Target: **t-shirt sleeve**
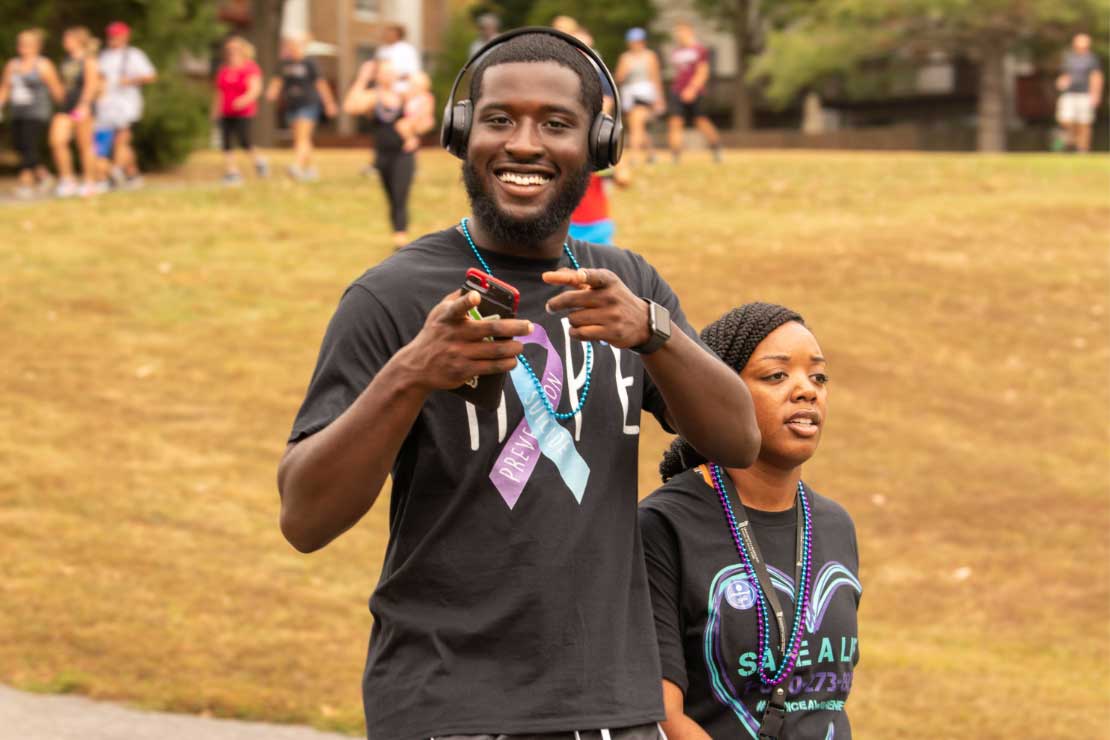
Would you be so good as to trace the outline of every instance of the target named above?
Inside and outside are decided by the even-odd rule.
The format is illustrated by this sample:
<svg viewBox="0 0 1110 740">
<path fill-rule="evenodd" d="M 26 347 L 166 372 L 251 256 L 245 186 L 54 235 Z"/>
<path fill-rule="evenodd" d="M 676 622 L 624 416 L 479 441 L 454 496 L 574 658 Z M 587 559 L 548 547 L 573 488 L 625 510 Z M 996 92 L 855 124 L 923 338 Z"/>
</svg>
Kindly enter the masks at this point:
<svg viewBox="0 0 1110 740">
<path fill-rule="evenodd" d="M 400 334 L 385 308 L 371 292 L 357 284 L 348 288 L 330 322 L 324 337 L 315 369 L 303 403 L 296 417 L 288 442 L 297 442 L 321 430 L 343 413 L 357 398 L 391 357 L 403 346 Z"/>
<path fill-rule="evenodd" d="M 262 74 L 261 69 L 258 64 L 253 61 L 248 61 L 246 67 L 246 78 L 249 80 L 256 77 L 261 78 Z"/>
<path fill-rule="evenodd" d="M 704 346 L 696 330 L 691 326 L 682 309 L 678 297 L 656 270 L 644 261 L 641 266 L 644 271 L 644 290 L 642 297 L 649 298 L 669 311 L 673 331 L 681 330 L 698 344 Z M 666 408 L 662 395 L 647 372 L 644 372 L 644 387 L 642 407 L 653 414 L 666 431 L 675 433 L 665 420 Z"/>
<path fill-rule="evenodd" d="M 683 629 L 681 615 L 681 571 L 675 535 L 670 524 L 662 514 L 653 509 L 641 506 L 639 510 L 639 520 L 663 679 L 670 681 L 680 687 L 684 694 L 689 688 L 683 646 Z"/>
<path fill-rule="evenodd" d="M 129 76 L 147 77 L 155 74 L 156 70 L 145 52 L 140 49 L 132 47 L 132 52 L 134 55 L 134 72 L 129 72 Z"/>
</svg>

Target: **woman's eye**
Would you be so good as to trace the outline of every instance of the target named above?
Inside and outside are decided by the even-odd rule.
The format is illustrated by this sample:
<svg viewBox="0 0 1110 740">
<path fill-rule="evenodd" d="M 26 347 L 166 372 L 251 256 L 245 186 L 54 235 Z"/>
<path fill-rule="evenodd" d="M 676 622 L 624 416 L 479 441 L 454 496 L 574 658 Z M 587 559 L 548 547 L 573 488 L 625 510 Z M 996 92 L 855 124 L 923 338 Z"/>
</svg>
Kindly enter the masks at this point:
<svg viewBox="0 0 1110 740">
<path fill-rule="evenodd" d="M 781 371 L 765 376 L 764 376 L 763 380 L 770 382 L 776 382 L 786 378 L 786 373 Z"/>
<path fill-rule="evenodd" d="M 816 383 L 823 385 L 829 383 L 829 378 L 827 374 L 822 373 L 818 373 L 811 376 Z"/>
</svg>

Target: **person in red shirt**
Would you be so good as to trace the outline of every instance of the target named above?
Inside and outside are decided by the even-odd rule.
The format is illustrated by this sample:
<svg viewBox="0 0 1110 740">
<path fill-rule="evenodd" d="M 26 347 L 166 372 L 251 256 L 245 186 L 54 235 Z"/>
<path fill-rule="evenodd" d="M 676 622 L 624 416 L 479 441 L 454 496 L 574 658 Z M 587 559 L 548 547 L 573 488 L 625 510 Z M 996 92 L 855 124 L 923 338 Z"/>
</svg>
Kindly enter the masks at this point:
<svg viewBox="0 0 1110 740">
<path fill-rule="evenodd" d="M 669 97 L 668 139 L 674 161 L 678 163 L 682 149 L 683 124 L 696 126 L 706 139 L 716 161 L 720 161 L 720 139 L 718 130 L 700 108 L 709 77 L 709 51 L 698 42 L 694 30 L 690 24 L 683 22 L 676 25 L 674 35 L 676 45 L 670 56 L 675 75 L 672 82 Z"/>
<path fill-rule="evenodd" d="M 599 172 L 591 173 L 587 189 L 570 218 L 569 237 L 598 245 L 612 246 L 615 233 L 615 223 L 610 216 L 608 191 L 612 183 L 623 189 L 629 185 L 630 179 L 626 171 L 619 171 L 617 167 Z"/>
<path fill-rule="evenodd" d="M 213 120 L 218 120 L 225 159 L 224 183 L 237 184 L 242 182 L 234 152 L 235 142 L 252 157 L 258 177 L 265 177 L 268 173 L 268 163 L 253 147 L 251 139 L 251 122 L 257 112 L 258 102 L 262 89 L 262 77 L 260 69 L 253 59 L 254 47 L 242 37 L 232 36 L 224 44 L 225 62 L 219 69 L 216 76 L 211 115 Z"/>
</svg>

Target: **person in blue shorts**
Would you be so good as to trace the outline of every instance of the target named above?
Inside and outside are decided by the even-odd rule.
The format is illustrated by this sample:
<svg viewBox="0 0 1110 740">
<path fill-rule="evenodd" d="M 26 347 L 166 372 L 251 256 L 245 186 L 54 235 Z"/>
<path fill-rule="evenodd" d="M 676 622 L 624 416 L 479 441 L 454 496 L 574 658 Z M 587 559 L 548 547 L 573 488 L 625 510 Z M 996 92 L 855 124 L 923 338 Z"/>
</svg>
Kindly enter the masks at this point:
<svg viewBox="0 0 1110 740">
<path fill-rule="evenodd" d="M 318 174 L 311 162 L 313 150 L 313 131 L 323 112 L 329 119 L 337 115 L 338 107 L 332 90 L 313 59 L 306 57 L 306 39 L 302 37 L 286 37 L 283 41 L 283 52 L 278 75 L 271 79 L 266 95 L 271 102 L 281 101 L 287 123 L 292 128 L 295 159 L 287 171 L 292 178 L 299 181 L 310 181 L 318 179 Z"/>
</svg>

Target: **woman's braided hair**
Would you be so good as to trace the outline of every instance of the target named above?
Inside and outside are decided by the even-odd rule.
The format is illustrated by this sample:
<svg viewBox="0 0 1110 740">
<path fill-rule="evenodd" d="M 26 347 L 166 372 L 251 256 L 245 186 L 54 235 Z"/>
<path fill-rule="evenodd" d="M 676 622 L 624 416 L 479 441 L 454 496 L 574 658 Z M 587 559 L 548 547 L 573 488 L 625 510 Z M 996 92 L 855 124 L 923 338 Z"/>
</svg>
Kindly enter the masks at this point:
<svg viewBox="0 0 1110 740">
<path fill-rule="evenodd" d="M 738 374 L 743 370 L 755 349 L 768 335 L 780 326 L 790 321 L 805 323 L 801 315 L 780 305 L 760 302 L 752 302 L 731 310 L 719 319 L 706 326 L 700 335 L 704 343 Z M 672 477 L 708 461 L 701 454 L 682 438 L 678 436 L 664 454 L 659 469 L 664 482 Z"/>
</svg>

